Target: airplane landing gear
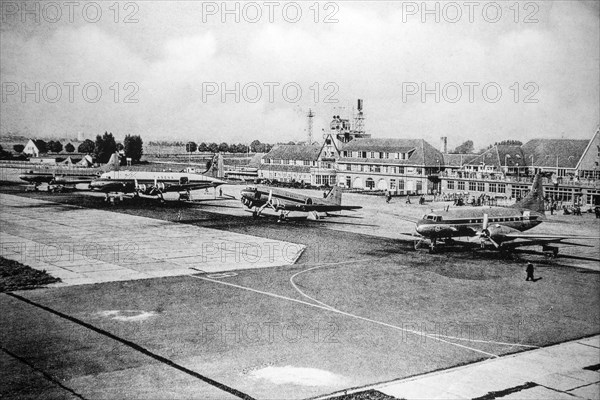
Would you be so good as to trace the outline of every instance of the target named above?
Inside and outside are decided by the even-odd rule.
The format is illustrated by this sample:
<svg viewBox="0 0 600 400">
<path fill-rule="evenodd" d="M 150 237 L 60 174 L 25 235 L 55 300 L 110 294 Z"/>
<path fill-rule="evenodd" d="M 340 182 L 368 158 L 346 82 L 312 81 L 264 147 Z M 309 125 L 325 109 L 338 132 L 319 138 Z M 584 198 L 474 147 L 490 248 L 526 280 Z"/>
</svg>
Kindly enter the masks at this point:
<svg viewBox="0 0 600 400">
<path fill-rule="evenodd" d="M 435 253 L 436 251 L 436 239 L 431 239 L 431 241 L 429 249 L 429 253 Z"/>
<path fill-rule="evenodd" d="M 280 222 L 287 220 L 287 215 L 286 213 L 282 211 L 280 214 L 280 215 L 277 222 L 279 223 Z"/>
<path fill-rule="evenodd" d="M 558 247 L 554 246 L 548 246 L 544 245 L 542 249 L 543 252 L 546 257 L 556 258 L 558 257 L 559 249 Z"/>
<path fill-rule="evenodd" d="M 189 190 L 183 193 L 179 193 L 179 201 L 190 201 L 191 199 L 190 191 Z"/>
</svg>

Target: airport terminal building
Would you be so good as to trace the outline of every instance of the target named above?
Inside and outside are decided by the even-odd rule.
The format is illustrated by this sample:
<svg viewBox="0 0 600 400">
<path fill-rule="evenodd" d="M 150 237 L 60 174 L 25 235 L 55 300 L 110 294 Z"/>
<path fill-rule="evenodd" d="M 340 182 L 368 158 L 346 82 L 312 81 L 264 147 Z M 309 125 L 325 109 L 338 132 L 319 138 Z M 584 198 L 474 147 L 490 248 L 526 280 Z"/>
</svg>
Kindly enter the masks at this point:
<svg viewBox="0 0 600 400">
<path fill-rule="evenodd" d="M 545 179 L 544 192 L 550 198 L 565 202 L 578 201 L 586 205 L 598 204 L 600 197 L 600 133 L 598 128 L 590 140 L 550 139 L 534 139 L 520 146 L 498 145 L 475 157 L 471 156 L 459 167 L 455 164 L 440 173 L 441 189 L 443 193 L 478 197 L 482 195 L 499 198 L 515 198 L 522 197 L 529 191 L 533 175 L 541 171 L 552 173 L 552 177 Z M 455 160 L 458 155 L 445 155 L 445 157 L 452 156 Z"/>
<path fill-rule="evenodd" d="M 545 180 L 545 192 L 549 197 L 565 202 L 579 201 L 584 204 L 596 204 L 600 196 L 600 134 L 597 129 L 591 140 L 548 139 L 534 139 L 522 145 L 495 145 L 481 154 L 447 154 L 444 141 L 441 150 L 422 139 L 391 139 L 375 138 L 356 132 L 332 123 L 332 132 L 326 135 L 323 145 L 278 145 L 261 159 L 258 177 L 285 182 L 302 182 L 317 186 L 327 186 L 338 185 L 349 190 L 390 191 L 394 195 L 443 194 L 454 196 L 479 197 L 484 196 L 500 199 L 512 199 L 522 197 L 529 191 L 533 175 L 539 171 L 552 172 L 552 177 Z"/>
<path fill-rule="evenodd" d="M 431 193 L 439 190 L 438 174 L 443 164 L 443 154 L 423 139 L 385 139 L 359 138 L 343 144 L 338 162 L 339 185 L 349 189 L 360 189 L 390 191 L 396 194 L 412 194 Z"/>
</svg>

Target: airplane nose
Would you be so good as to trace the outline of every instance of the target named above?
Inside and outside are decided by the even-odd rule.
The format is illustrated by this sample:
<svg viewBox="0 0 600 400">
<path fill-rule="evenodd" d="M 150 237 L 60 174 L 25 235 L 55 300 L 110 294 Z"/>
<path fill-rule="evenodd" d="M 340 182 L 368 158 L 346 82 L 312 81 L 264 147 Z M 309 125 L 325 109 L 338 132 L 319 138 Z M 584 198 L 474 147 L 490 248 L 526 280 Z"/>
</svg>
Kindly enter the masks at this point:
<svg viewBox="0 0 600 400">
<path fill-rule="evenodd" d="M 415 228 L 417 232 L 417 233 L 421 234 L 423 233 L 422 224 L 419 222 L 417 222 Z"/>
<path fill-rule="evenodd" d="M 416 227 L 417 234 L 418 233 L 422 235 L 426 234 L 430 229 L 429 225 L 428 224 L 424 224 L 421 222 L 417 222 Z"/>
<path fill-rule="evenodd" d="M 103 185 L 103 183 L 98 181 L 93 181 L 89 183 L 89 188 L 92 189 L 98 189 L 102 187 Z"/>
</svg>

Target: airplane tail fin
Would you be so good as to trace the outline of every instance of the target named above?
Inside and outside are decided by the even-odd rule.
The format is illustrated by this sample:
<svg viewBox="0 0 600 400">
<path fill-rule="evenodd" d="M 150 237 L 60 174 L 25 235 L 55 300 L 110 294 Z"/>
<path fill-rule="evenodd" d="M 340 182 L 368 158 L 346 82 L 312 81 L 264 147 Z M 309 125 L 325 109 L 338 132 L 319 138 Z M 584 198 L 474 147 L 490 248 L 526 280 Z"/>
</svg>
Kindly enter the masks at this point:
<svg viewBox="0 0 600 400">
<path fill-rule="evenodd" d="M 212 159 L 207 164 L 207 169 L 201 174 L 204 175 L 209 176 L 220 179 L 224 178 L 224 168 L 223 157 L 221 153 L 216 153 Z"/>
<path fill-rule="evenodd" d="M 341 205 L 342 199 L 342 191 L 340 187 L 336 185 L 334 185 L 332 189 L 329 192 L 326 197 L 326 201 L 327 200 L 333 204 L 337 205 Z"/>
<path fill-rule="evenodd" d="M 525 209 L 538 212 L 543 214 L 545 210 L 544 198 L 543 183 L 543 175 L 539 173 L 534 176 L 532 187 L 531 190 L 525 198 L 511 206 L 512 208 Z"/>
<path fill-rule="evenodd" d="M 116 152 L 111 155 L 111 156 L 109 160 L 105 165 L 101 167 L 102 172 L 117 171 L 120 169 L 120 159 L 119 154 Z"/>
</svg>

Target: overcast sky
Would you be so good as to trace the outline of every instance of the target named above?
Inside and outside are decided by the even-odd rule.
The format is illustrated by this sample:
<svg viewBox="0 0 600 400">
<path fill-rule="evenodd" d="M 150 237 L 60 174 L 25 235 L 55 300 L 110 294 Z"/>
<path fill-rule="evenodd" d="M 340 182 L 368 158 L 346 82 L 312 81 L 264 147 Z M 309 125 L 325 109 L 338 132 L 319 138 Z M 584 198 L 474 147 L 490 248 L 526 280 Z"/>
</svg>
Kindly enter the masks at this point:
<svg viewBox="0 0 600 400">
<path fill-rule="evenodd" d="M 448 136 L 451 148 L 470 138 L 478 148 L 502 139 L 526 140 L 538 137 L 589 139 L 599 122 L 600 31 L 598 2 L 566 1 L 509 2 L 501 2 L 501 17 L 495 3 L 479 1 L 475 4 L 426 2 L 433 14 L 425 14 L 420 2 L 314 2 L 227 3 L 231 11 L 238 7 L 238 23 L 235 14 L 225 14 L 220 2 L 166 2 L 154 1 L 124 2 L 115 2 L 77 3 L 71 10 L 62 2 L 53 3 L 61 8 L 37 2 L 26 3 L 31 13 L 24 12 L 21 2 L 3 1 L 0 46 L 2 97 L 0 120 L 1 134 L 16 133 L 32 136 L 73 136 L 82 131 L 90 138 L 107 130 L 122 138 L 127 133 L 140 135 L 145 139 L 246 142 L 256 139 L 273 142 L 305 139 L 308 108 L 315 110 L 314 134 L 319 140 L 334 114 L 350 115 L 358 97 L 364 99 L 367 132 L 378 138 L 423 138 L 438 146 L 440 136 Z M 239 104 L 236 100 L 236 83 L 239 83 Z M 421 88 L 431 90 L 423 99 Z M 230 90 L 222 99 L 222 86 Z M 296 4 L 300 4 L 302 15 L 298 17 Z"/>
</svg>

